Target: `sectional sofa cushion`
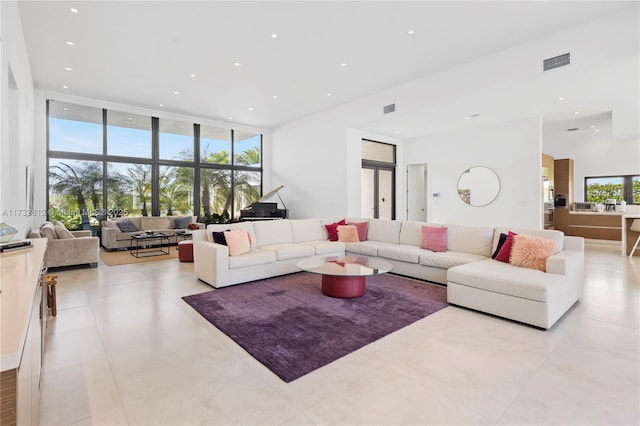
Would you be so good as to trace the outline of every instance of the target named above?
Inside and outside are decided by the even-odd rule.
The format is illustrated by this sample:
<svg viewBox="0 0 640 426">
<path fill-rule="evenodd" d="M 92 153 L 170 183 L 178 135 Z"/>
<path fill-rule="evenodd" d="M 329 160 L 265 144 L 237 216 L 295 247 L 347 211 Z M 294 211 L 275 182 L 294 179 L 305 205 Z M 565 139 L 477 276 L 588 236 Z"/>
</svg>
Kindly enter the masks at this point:
<svg viewBox="0 0 640 426">
<path fill-rule="evenodd" d="M 163 217 L 153 216 L 147 217 L 143 216 L 141 219 L 141 230 L 165 230 L 174 229 L 175 225 L 175 220 L 171 217 Z"/>
<path fill-rule="evenodd" d="M 367 240 L 373 240 L 377 242 L 383 242 L 395 244 L 399 244 L 399 237 L 402 221 L 386 220 L 379 219 L 370 221 L 369 223 L 367 235 Z"/>
<path fill-rule="evenodd" d="M 262 246 L 259 250 L 265 251 L 269 251 L 274 252 L 278 261 L 307 257 L 315 255 L 315 251 L 313 247 L 309 246 L 291 243 L 280 243 L 282 244 L 277 244 Z"/>
<path fill-rule="evenodd" d="M 449 251 L 445 252 L 434 252 L 424 251 L 420 256 L 419 262 L 421 265 L 444 269 L 448 269 L 457 266 L 486 259 L 485 256 L 470 253 Z"/>
<path fill-rule="evenodd" d="M 453 224 L 444 224 L 448 227 L 447 238 L 447 250 L 459 252 L 463 252 L 476 254 L 489 258 L 492 253 L 492 245 L 494 237 L 494 230 L 492 227 L 468 226 Z"/>
<path fill-rule="evenodd" d="M 229 269 L 236 269 L 260 265 L 270 264 L 276 262 L 276 256 L 275 252 L 257 249 L 254 249 L 249 252 L 241 256 L 229 256 L 228 260 L 229 262 Z"/>
<path fill-rule="evenodd" d="M 293 243 L 293 236 L 292 232 L 291 221 L 287 219 L 281 219 L 283 220 L 278 220 L 259 222 L 254 223 L 255 234 L 257 240 L 255 245 L 259 248 L 269 245 L 289 243 Z"/>
<path fill-rule="evenodd" d="M 499 239 L 499 234 L 503 233 L 507 234 L 510 230 L 511 231 L 518 234 L 522 234 L 541 237 L 551 239 L 556 242 L 556 253 L 564 250 L 564 233 L 560 231 L 556 230 L 538 230 L 519 228 L 496 227 L 495 238 L 494 236 L 493 246 L 494 250 L 498 243 Z"/>
<path fill-rule="evenodd" d="M 335 242 L 326 240 L 320 241 L 307 241 L 298 244 L 305 245 L 311 247 L 315 250 L 315 255 L 324 255 L 333 254 L 345 251 L 345 243 L 336 241 Z"/>
<path fill-rule="evenodd" d="M 394 247 L 398 245 L 392 243 L 375 241 L 371 240 L 366 240 L 368 241 L 353 243 L 345 243 L 345 247 L 347 252 L 355 253 L 360 254 L 371 256 L 378 256 L 378 250 L 383 247 Z"/>
<path fill-rule="evenodd" d="M 256 242 L 255 231 L 253 226 L 253 222 L 249 221 L 244 222 L 240 222 L 227 224 L 211 224 L 207 226 L 206 231 L 207 229 L 206 236 L 208 241 L 213 242 L 213 232 L 223 232 L 228 230 L 243 229 L 247 230 L 251 237 L 251 248 L 256 248 Z"/>
<path fill-rule="evenodd" d="M 420 246 L 422 238 L 422 226 L 427 226 L 436 227 L 443 226 L 440 224 L 423 222 L 415 221 L 403 221 L 401 227 L 399 238 L 399 244 L 408 245 Z"/>
<path fill-rule="evenodd" d="M 422 249 L 413 245 L 399 245 L 395 246 L 384 246 L 378 248 L 378 256 L 389 259 L 394 260 L 415 264 L 419 264 L 419 259 L 421 254 L 425 253 L 425 250 Z"/>
<path fill-rule="evenodd" d="M 300 219 L 290 221 L 293 237 L 293 242 L 298 243 L 310 241 L 319 241 L 324 239 L 321 221 L 318 219 Z"/>
<path fill-rule="evenodd" d="M 552 274 L 528 268 L 515 268 L 509 264 L 490 259 L 486 259 L 478 262 L 474 262 L 454 267 L 447 271 L 447 281 L 454 283 L 462 283 L 466 286 L 476 288 L 495 293 L 509 295 L 534 301 L 554 303 L 565 299 L 568 285 L 567 277 L 559 274 Z M 519 285 L 513 285 L 515 280 Z"/>
</svg>

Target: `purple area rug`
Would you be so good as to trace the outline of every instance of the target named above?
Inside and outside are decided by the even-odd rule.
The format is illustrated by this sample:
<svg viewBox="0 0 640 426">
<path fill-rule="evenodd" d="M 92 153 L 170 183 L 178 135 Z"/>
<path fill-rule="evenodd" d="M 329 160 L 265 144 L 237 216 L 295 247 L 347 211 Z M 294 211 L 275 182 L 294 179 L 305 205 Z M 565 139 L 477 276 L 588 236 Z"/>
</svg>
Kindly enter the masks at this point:
<svg viewBox="0 0 640 426">
<path fill-rule="evenodd" d="M 351 299 L 337 299 L 323 295 L 321 291 L 321 275 L 301 272 L 224 288 L 182 298 L 212 324 L 229 336 L 254 357 L 282 379 L 288 383 L 447 306 L 445 287 L 412 280 L 392 275 L 367 277 L 367 290 L 363 297 Z"/>
</svg>

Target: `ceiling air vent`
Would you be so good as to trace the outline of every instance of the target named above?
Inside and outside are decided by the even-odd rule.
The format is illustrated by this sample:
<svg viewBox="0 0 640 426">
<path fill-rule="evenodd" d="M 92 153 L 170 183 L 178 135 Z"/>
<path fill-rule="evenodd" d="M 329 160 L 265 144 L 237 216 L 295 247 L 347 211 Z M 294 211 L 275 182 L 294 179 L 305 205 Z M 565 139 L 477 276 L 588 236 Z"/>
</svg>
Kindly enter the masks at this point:
<svg viewBox="0 0 640 426">
<path fill-rule="evenodd" d="M 395 104 L 390 104 L 383 107 L 383 114 L 387 114 L 390 113 L 395 112 Z"/>
<path fill-rule="evenodd" d="M 551 58 L 543 60 L 543 71 L 547 71 L 553 69 L 565 66 L 570 64 L 570 53 L 567 53 Z"/>
<path fill-rule="evenodd" d="M 578 131 L 580 129 L 578 128 L 569 128 L 566 130 L 570 132 L 574 131 Z"/>
</svg>

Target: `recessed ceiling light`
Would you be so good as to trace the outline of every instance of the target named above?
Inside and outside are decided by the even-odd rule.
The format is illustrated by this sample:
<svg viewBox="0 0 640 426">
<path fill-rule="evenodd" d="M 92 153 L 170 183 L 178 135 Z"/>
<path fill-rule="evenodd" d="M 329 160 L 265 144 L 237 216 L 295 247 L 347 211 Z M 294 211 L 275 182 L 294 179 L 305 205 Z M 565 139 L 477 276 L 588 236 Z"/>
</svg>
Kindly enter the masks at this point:
<svg viewBox="0 0 640 426">
<path fill-rule="evenodd" d="M 76 13 L 77 14 L 79 12 L 78 9 L 74 8 L 70 8 L 70 10 L 72 13 Z"/>
<path fill-rule="evenodd" d="M 581 113 L 579 111 L 575 111 L 574 114 L 577 115 Z"/>
<path fill-rule="evenodd" d="M 161 103 L 159 105 L 160 107 L 164 107 L 165 105 Z"/>
<path fill-rule="evenodd" d="M 397 130 L 393 133 L 397 134 L 400 134 L 400 131 Z"/>
<path fill-rule="evenodd" d="M 189 75 L 191 78 L 195 78 L 196 76 L 196 74 L 192 73 Z"/>
<path fill-rule="evenodd" d="M 68 71 L 72 71 L 72 68 L 70 67 L 65 67 L 65 70 Z"/>
<path fill-rule="evenodd" d="M 249 112 L 250 111 L 253 111 L 255 109 L 252 107 L 248 107 Z"/>
<path fill-rule="evenodd" d="M 590 125 L 590 128 L 594 128 L 597 126 L 593 125 Z"/>
<path fill-rule="evenodd" d="M 233 117 L 228 117 L 229 120 L 233 120 Z"/>
<path fill-rule="evenodd" d="M 348 65 L 345 63 L 341 63 L 341 67 L 345 67 Z"/>
<path fill-rule="evenodd" d="M 132 121 L 132 117 L 130 117 L 126 118 L 130 121 Z"/>
<path fill-rule="evenodd" d="M 72 41 L 66 41 L 66 44 L 70 46 L 74 46 L 76 44 Z"/>
<path fill-rule="evenodd" d="M 273 95 L 273 99 L 278 99 L 278 96 L 277 95 Z"/>
<path fill-rule="evenodd" d="M 597 132 L 601 131 L 598 129 L 593 130 L 596 132 Z"/>
<path fill-rule="evenodd" d="M 467 116 L 463 118 L 465 119 L 466 120 L 467 120 L 471 117 Z"/>
<path fill-rule="evenodd" d="M 65 111 L 68 111 L 68 108 L 66 107 L 62 109 Z"/>
<path fill-rule="evenodd" d="M 173 93 L 174 95 L 178 95 L 181 93 L 178 91 L 174 91 Z"/>
<path fill-rule="evenodd" d="M 561 101 L 565 100 L 565 98 L 563 97 L 558 97 L 558 100 Z"/>
<path fill-rule="evenodd" d="M 274 33 L 272 33 L 271 37 L 275 39 L 276 38 L 278 38 L 278 34 Z"/>
<path fill-rule="evenodd" d="M 63 85 L 63 89 L 68 89 L 69 87 L 67 85 Z"/>
<path fill-rule="evenodd" d="M 332 96 L 332 93 L 327 93 L 327 96 Z"/>
<path fill-rule="evenodd" d="M 415 31 L 414 30 L 410 30 L 406 33 L 409 35 L 414 35 L 415 33 Z"/>
<path fill-rule="evenodd" d="M 235 61 L 234 66 L 239 67 L 242 65 L 238 62 L 236 62 Z"/>
</svg>

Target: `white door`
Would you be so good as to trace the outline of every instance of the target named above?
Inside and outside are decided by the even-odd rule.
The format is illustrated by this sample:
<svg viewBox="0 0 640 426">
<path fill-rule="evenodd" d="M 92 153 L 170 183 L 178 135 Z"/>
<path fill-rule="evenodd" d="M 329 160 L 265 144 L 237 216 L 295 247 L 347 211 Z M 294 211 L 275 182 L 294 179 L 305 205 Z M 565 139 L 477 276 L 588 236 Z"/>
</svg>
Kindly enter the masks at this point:
<svg viewBox="0 0 640 426">
<path fill-rule="evenodd" d="M 363 168 L 361 170 L 361 216 L 364 218 L 374 218 L 375 214 L 375 169 Z"/>
<path fill-rule="evenodd" d="M 407 220 L 422 221 L 428 221 L 427 171 L 427 164 L 407 165 Z"/>
</svg>

